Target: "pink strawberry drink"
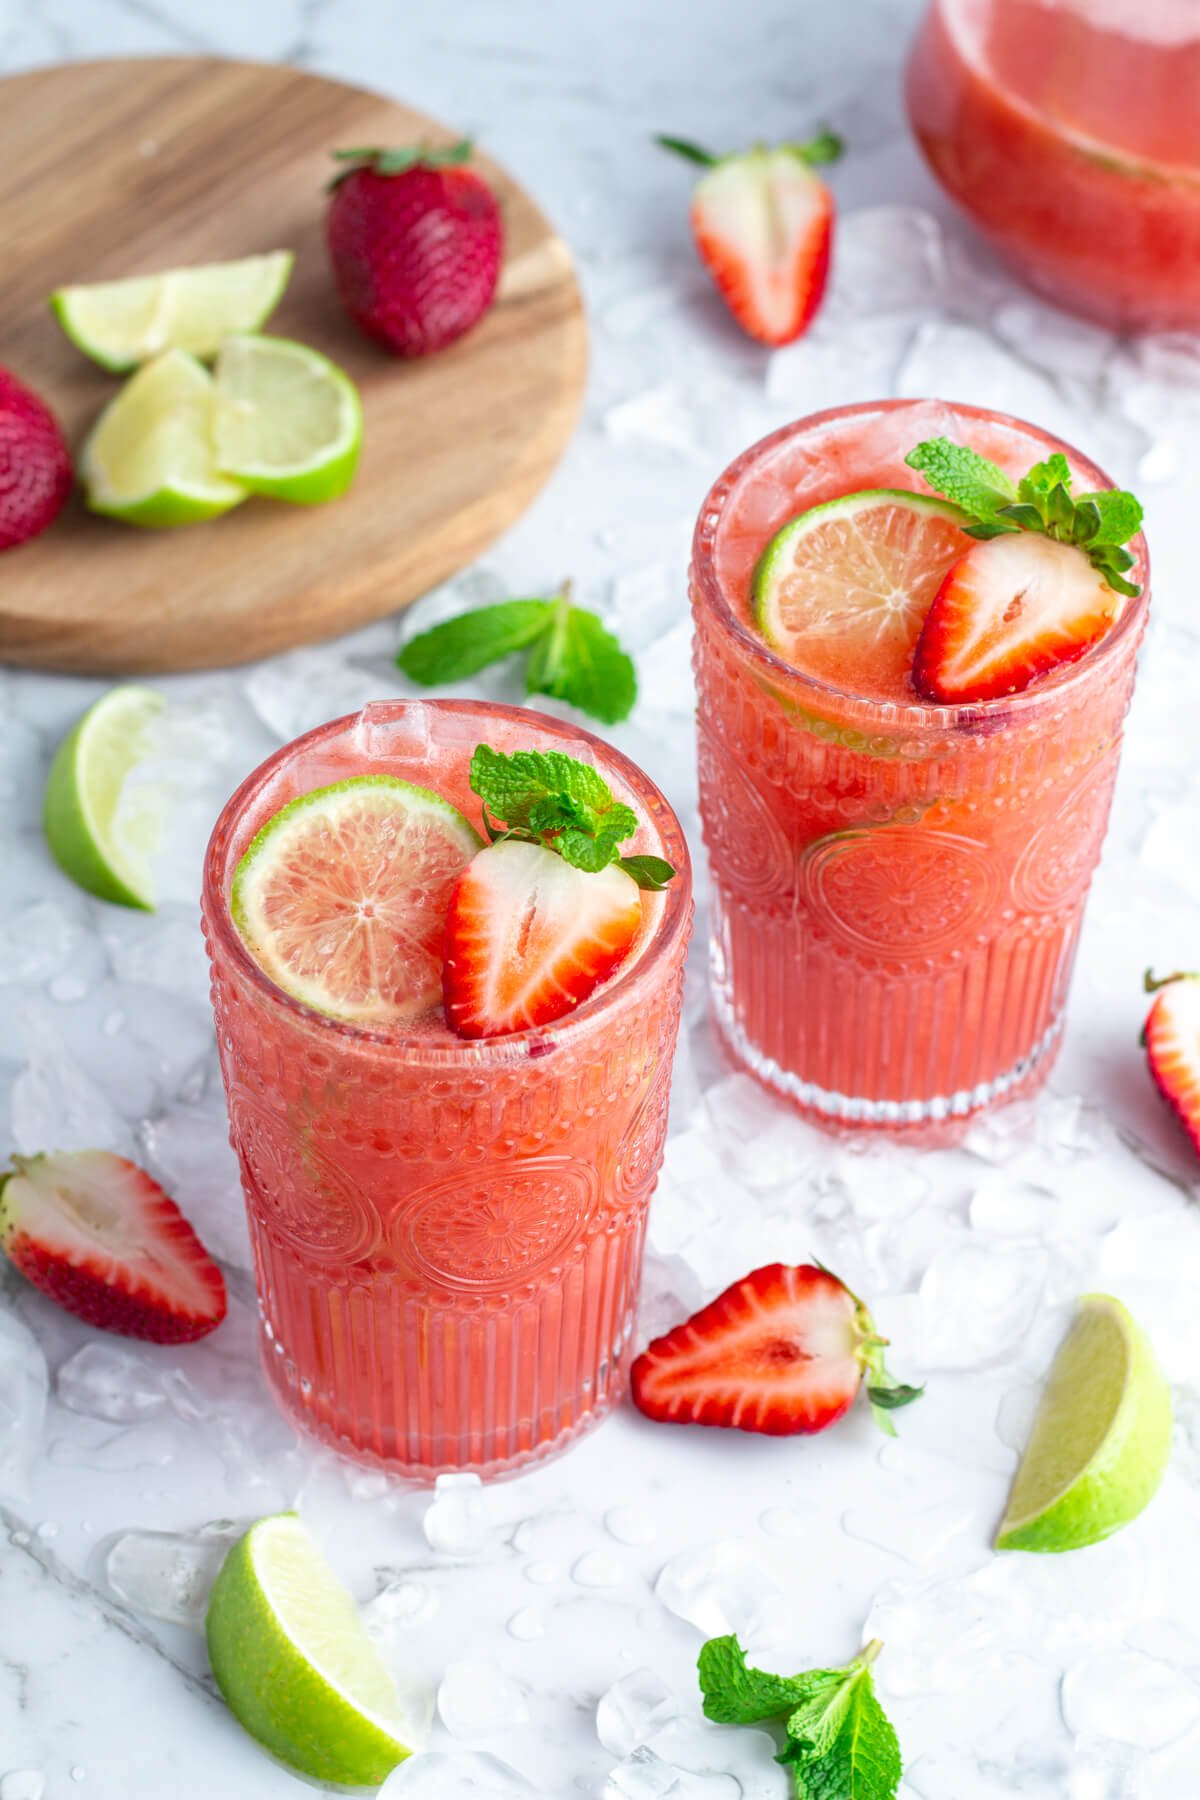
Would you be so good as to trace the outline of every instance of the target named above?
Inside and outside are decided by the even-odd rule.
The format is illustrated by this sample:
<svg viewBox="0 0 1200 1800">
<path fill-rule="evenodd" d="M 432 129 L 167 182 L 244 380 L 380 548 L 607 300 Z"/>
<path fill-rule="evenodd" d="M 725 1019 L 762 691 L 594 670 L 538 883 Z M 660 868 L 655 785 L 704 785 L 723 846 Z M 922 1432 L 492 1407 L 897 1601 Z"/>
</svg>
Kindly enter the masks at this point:
<svg viewBox="0 0 1200 1800">
<path fill-rule="evenodd" d="M 625 1388 L 648 1201 L 660 1168 L 691 906 L 687 851 L 678 822 L 654 784 L 614 749 L 539 714 L 480 702 L 383 703 L 314 731 L 278 752 L 243 784 L 219 818 L 208 850 L 203 903 L 221 1060 L 251 1230 L 267 1375 L 282 1407 L 300 1425 L 348 1454 L 424 1480 L 448 1469 L 508 1472 L 555 1452 L 606 1414 Z M 678 872 L 666 892 L 642 894 L 643 928 L 628 959 L 590 1000 L 550 1025 L 474 1042 L 454 1035 L 436 1003 L 404 1028 L 371 1029 L 324 1016 L 277 987 L 248 953 L 228 910 L 233 874 L 257 830 L 294 796 L 369 772 L 432 788 L 480 827 L 480 805 L 467 783 L 472 750 L 484 741 L 496 749 L 553 749 L 592 762 L 639 820 L 633 851 L 666 857 Z"/>
<path fill-rule="evenodd" d="M 1057 1048 L 1088 886 L 1103 840 L 1148 593 L 1127 602 L 1114 629 L 1085 656 L 1016 695 L 954 706 L 921 701 L 912 685 L 913 637 L 940 577 L 916 562 L 903 595 L 915 618 L 864 632 L 834 608 L 829 632 L 815 632 L 786 659 L 765 642 L 754 620 L 750 582 L 765 547 L 794 514 L 864 489 L 930 491 L 903 458 L 920 440 L 942 436 L 967 444 L 1014 475 L 1062 446 L 1022 421 L 968 407 L 897 401 L 846 407 L 787 426 L 750 449 L 720 477 L 701 508 L 692 560 L 702 820 L 713 880 L 711 965 L 717 1025 L 736 1060 L 823 1125 L 906 1131 L 929 1141 L 959 1134 L 980 1110 L 1042 1084 Z M 1110 486 L 1082 456 L 1066 451 L 1081 488 Z M 1134 539 L 1135 579 L 1146 582 L 1145 545 Z"/>
</svg>

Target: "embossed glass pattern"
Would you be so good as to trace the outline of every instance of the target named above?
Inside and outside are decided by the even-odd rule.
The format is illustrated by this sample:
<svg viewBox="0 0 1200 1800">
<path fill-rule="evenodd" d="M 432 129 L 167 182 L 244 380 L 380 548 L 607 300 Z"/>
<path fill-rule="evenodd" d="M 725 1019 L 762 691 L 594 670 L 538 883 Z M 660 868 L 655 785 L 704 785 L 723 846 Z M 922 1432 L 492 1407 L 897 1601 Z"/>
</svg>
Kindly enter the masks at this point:
<svg viewBox="0 0 1200 1800">
<path fill-rule="evenodd" d="M 689 859 L 677 820 L 650 781 L 609 746 L 530 711 L 462 702 L 384 703 L 298 739 L 249 777 L 217 822 L 206 861 L 204 908 L 220 1054 L 251 1229 L 267 1373 L 281 1405 L 302 1425 L 343 1451 L 422 1479 L 455 1467 L 497 1473 L 542 1458 L 603 1415 L 624 1390 L 648 1202 L 661 1162 L 691 909 Z M 667 856 L 680 872 L 666 895 L 650 900 L 651 924 L 638 959 L 574 1014 L 543 1029 L 473 1044 L 457 1039 L 441 1023 L 406 1036 L 369 1032 L 318 1015 L 278 990 L 246 954 L 227 914 L 231 874 L 255 830 L 294 794 L 372 768 L 436 788 L 477 819 L 466 776 L 471 752 L 480 740 L 500 748 L 551 747 L 590 757 L 643 822 L 635 848 Z"/>
<path fill-rule="evenodd" d="M 712 976 L 717 1024 L 735 1055 L 765 1082 L 826 1124 L 894 1129 L 931 1139 L 954 1136 L 978 1110 L 1044 1081 L 1057 1045 L 1086 895 L 1103 840 L 1149 593 L 1129 603 L 1108 639 L 1087 657 L 1020 695 L 967 707 L 935 707 L 909 696 L 886 702 L 842 693 L 788 665 L 770 650 L 750 623 L 749 584 L 756 557 L 784 522 L 807 507 L 862 487 L 922 488 L 902 456 L 922 438 L 941 434 L 967 442 L 1017 473 L 1061 446 L 1032 427 L 1000 415 L 934 402 L 891 402 L 841 409 L 789 426 L 753 447 L 721 477 L 705 501 L 696 530 L 692 571 L 702 823 L 712 872 Z M 1080 487 L 1109 486 L 1099 470 L 1068 448 Z M 1144 544 L 1137 540 L 1135 580 L 1148 581 Z"/>
</svg>

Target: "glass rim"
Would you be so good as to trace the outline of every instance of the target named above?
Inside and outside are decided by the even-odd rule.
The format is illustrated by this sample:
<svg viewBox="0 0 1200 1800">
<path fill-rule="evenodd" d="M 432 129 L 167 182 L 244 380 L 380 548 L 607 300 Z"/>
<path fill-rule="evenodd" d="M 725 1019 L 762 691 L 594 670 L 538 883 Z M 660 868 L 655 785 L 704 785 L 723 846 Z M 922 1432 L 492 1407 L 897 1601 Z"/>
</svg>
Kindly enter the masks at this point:
<svg viewBox="0 0 1200 1800">
<path fill-rule="evenodd" d="M 661 964 L 686 943 L 692 917 L 692 865 L 685 834 L 673 807 L 659 788 L 629 757 L 591 732 L 532 709 L 497 702 L 413 697 L 379 701 L 313 728 L 279 747 L 244 778 L 223 806 L 213 826 L 205 852 L 202 891 L 203 919 L 214 965 L 219 956 L 267 1002 L 319 1036 L 333 1035 L 358 1049 L 400 1055 L 407 1061 L 446 1067 L 484 1067 L 533 1061 L 551 1046 L 583 1036 L 616 1006 L 636 1005 L 638 994 L 652 983 Z M 662 811 L 652 818 L 666 855 L 676 868 L 676 878 L 663 893 L 663 909 L 650 939 L 637 961 L 575 1010 L 545 1025 L 491 1038 L 436 1041 L 422 1034 L 369 1027 L 327 1015 L 283 990 L 252 957 L 233 922 L 228 899 L 229 845 L 239 820 L 282 768 L 346 732 L 369 715 L 374 721 L 402 715 L 413 707 L 531 722 L 566 745 L 582 741 L 594 754 L 602 774 L 611 767 L 637 800 Z"/>
<path fill-rule="evenodd" d="M 1132 634 L 1136 646 L 1150 604 L 1150 561 L 1143 531 L 1139 531 L 1128 546 L 1135 558 L 1134 574 L 1141 582 L 1141 594 L 1125 603 L 1113 629 L 1087 654 L 1039 682 L 1015 694 L 949 705 L 923 701 L 875 699 L 815 678 L 786 661 L 738 615 L 716 570 L 715 548 L 726 505 L 742 476 L 779 446 L 846 419 L 885 414 L 938 404 L 964 416 L 1008 427 L 1033 438 L 1049 453 L 1062 452 L 1074 468 L 1095 478 L 1096 490 L 1113 488 L 1116 484 L 1095 461 L 1062 439 L 1027 420 L 998 410 L 931 396 L 852 402 L 805 415 L 759 438 L 723 470 L 706 493 L 693 534 L 691 571 L 694 590 L 717 625 L 735 640 L 743 657 L 761 667 L 771 680 L 853 713 L 860 721 L 885 723 L 932 736 L 959 729 L 970 732 L 984 721 L 1018 723 L 1051 708 L 1082 682 L 1097 679 L 1115 660 Z"/>
</svg>

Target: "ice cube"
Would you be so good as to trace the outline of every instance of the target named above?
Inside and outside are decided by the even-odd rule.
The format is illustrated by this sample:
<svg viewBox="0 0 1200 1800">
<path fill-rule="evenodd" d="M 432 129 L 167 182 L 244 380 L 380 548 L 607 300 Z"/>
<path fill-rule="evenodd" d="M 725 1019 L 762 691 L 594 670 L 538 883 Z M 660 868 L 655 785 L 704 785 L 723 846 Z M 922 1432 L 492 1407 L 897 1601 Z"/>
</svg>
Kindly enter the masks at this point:
<svg viewBox="0 0 1200 1800">
<path fill-rule="evenodd" d="M 646 1545 L 653 1541 L 657 1534 L 657 1526 L 652 1515 L 636 1505 L 624 1504 L 609 1508 L 604 1517 L 604 1527 L 612 1537 L 623 1544 L 634 1546 Z"/>
<path fill-rule="evenodd" d="M 539 1800 L 539 1791 L 519 1772 L 493 1755 L 483 1752 L 423 1752 L 402 1762 L 389 1776 L 379 1791 L 378 1800 Z"/>
<path fill-rule="evenodd" d="M 603 1694 L 597 1706 L 596 1717 L 597 1734 L 603 1747 L 621 1759 L 627 1757 L 640 1746 L 648 1743 L 679 1715 L 680 1707 L 670 1687 L 654 1669 L 642 1666 L 624 1675 Z"/>
<path fill-rule="evenodd" d="M 194 906 L 183 907 L 177 903 L 163 906 L 151 921 L 140 915 L 115 914 L 104 923 L 103 940 L 113 974 L 119 981 L 152 987 L 193 1001 L 198 1008 L 208 1010 L 210 971 Z"/>
<path fill-rule="evenodd" d="M 1021 1345 L 1038 1311 L 1049 1260 L 1042 1250 L 1001 1250 L 997 1246 L 964 1237 L 936 1253 L 920 1285 L 922 1337 L 919 1359 L 924 1368 L 972 1368 L 1003 1361 Z"/>
<path fill-rule="evenodd" d="M 1135 1651 L 1107 1648 L 1071 1667 L 1062 1678 L 1061 1702 L 1064 1721 L 1084 1745 L 1097 1740 L 1114 1740 L 1144 1749 L 1157 1749 L 1176 1740 L 1200 1721 L 1200 1688 L 1180 1671 Z"/>
<path fill-rule="evenodd" d="M 29 1470 L 42 1440 L 49 1383 L 45 1358 L 33 1333 L 12 1312 L 0 1307 L 0 1496 L 23 1501 L 27 1496 Z"/>
<path fill-rule="evenodd" d="M 473 1557 L 482 1550 L 485 1539 L 485 1510 L 481 1478 L 475 1473 L 447 1473 L 436 1477 L 435 1496 L 423 1517 L 423 1530 L 426 1540 L 434 1550 L 460 1557 Z"/>
<path fill-rule="evenodd" d="M 736 1541 L 720 1540 L 685 1550 L 665 1565 L 654 1588 L 659 1601 L 673 1614 L 691 1624 L 706 1637 L 736 1633 L 745 1645 L 768 1645 L 786 1622 L 782 1595 L 757 1562 Z"/>
<path fill-rule="evenodd" d="M 468 1740 L 483 1738 L 529 1722 L 529 1709 L 524 1689 L 495 1665 L 480 1661 L 459 1660 L 448 1663 L 437 1693 L 437 1710 L 444 1726 L 453 1736 Z"/>
<path fill-rule="evenodd" d="M 121 1603 L 162 1621 L 202 1631 L 211 1588 L 230 1548 L 244 1534 L 244 1527 L 221 1520 L 190 1534 L 136 1530 L 121 1535 L 110 1547 L 104 1564 L 108 1588 Z"/>
<path fill-rule="evenodd" d="M 520 1609 L 508 1619 L 506 1628 L 509 1635 L 518 1641 L 533 1641 L 545 1636 L 545 1626 L 540 1613 L 534 1607 L 525 1607 Z"/>
<path fill-rule="evenodd" d="M 258 718 L 280 742 L 287 742 L 320 724 L 360 710 L 366 705 L 398 690 L 399 680 L 388 681 L 339 658 L 324 647 L 320 649 L 301 648 L 256 667 L 245 682 L 245 694 Z"/>
<path fill-rule="evenodd" d="M 609 624 L 628 650 L 639 651 L 669 634 L 686 608 L 686 596 L 669 581 L 667 569 L 662 563 L 655 563 L 622 573 L 612 582 Z"/>
<path fill-rule="evenodd" d="M 20 1015 L 28 1058 L 14 1082 L 11 1099 L 12 1134 L 18 1151 L 32 1155 L 48 1150 L 109 1149 L 128 1155 L 133 1147 L 131 1128 L 91 1077 L 81 1067 L 60 1038 L 55 1017 L 44 1006 L 31 1004 Z"/>
<path fill-rule="evenodd" d="M 610 408 L 604 416 L 604 429 L 608 437 L 618 445 L 651 445 L 690 457 L 696 456 L 699 436 L 697 424 L 676 389 L 669 385 L 663 385 L 637 395 Z"/>
<path fill-rule="evenodd" d="M 382 1643 L 398 1632 L 409 1630 L 428 1621 L 437 1611 L 437 1596 L 426 1583 L 411 1577 L 406 1577 L 386 1585 L 362 1610 L 363 1623 L 369 1634 Z"/>
<path fill-rule="evenodd" d="M 96 1342 L 86 1344 L 59 1367 L 54 1388 L 59 1401 L 74 1412 L 116 1423 L 136 1422 L 163 1410 L 167 1399 L 159 1372 L 138 1355 L 115 1344 Z"/>
<path fill-rule="evenodd" d="M 622 1585 L 625 1580 L 625 1566 L 619 1559 L 606 1550 L 591 1550 L 580 1556 L 572 1566 L 571 1577 L 580 1586 L 591 1588 L 613 1588 Z"/>
<path fill-rule="evenodd" d="M 602 1800 L 683 1800 L 740 1800 L 744 1790 L 736 1777 L 720 1772 L 694 1772 L 668 1762 L 647 1746 L 642 1746 L 611 1770 L 602 1793 Z"/>
<path fill-rule="evenodd" d="M 693 716 L 696 704 L 696 691 L 691 662 L 691 627 L 689 622 L 683 621 L 643 648 L 638 654 L 638 679 L 640 702 L 645 708 L 685 718 Z"/>
<path fill-rule="evenodd" d="M 822 321 L 827 325 L 855 319 L 923 309 L 940 298 L 946 278 L 943 236 L 939 222 L 930 214 L 916 207 L 894 205 L 860 209 L 848 215 L 839 226 L 837 254 Z"/>
<path fill-rule="evenodd" d="M 39 1771 L 28 1769 L 24 1770 L 14 1770 L 0 1777 L 0 1800 L 42 1800 L 45 1793 L 45 1776 Z"/>
<path fill-rule="evenodd" d="M 915 1502 L 894 1501 L 882 1509 L 876 1504 L 849 1509 L 843 1516 L 842 1526 L 848 1536 L 877 1546 L 916 1564 L 925 1564 L 937 1558 L 946 1547 L 970 1528 L 974 1510 L 966 1503 L 922 1500 Z"/>
<path fill-rule="evenodd" d="M 78 947 L 82 934 L 80 920 L 55 901 L 39 900 L 6 915 L 0 939 L 0 984 L 19 983 L 38 985 L 58 975 Z"/>
</svg>

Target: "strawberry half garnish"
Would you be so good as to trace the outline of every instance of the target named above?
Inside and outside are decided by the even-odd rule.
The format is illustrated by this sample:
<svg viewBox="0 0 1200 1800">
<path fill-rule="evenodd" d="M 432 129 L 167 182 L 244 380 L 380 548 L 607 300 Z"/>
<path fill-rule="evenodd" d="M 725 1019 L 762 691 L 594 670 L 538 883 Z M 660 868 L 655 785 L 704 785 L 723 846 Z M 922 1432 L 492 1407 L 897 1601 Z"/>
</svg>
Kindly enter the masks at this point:
<svg viewBox="0 0 1200 1800">
<path fill-rule="evenodd" d="M 13 1158 L 14 1168 L 0 1183 L 0 1246 L 25 1277 L 67 1311 L 98 1328 L 158 1343 L 190 1342 L 211 1332 L 226 1317 L 227 1299 L 222 1274 L 171 1198 L 137 1165 L 108 1151 L 96 1150 Z"/>
<path fill-rule="evenodd" d="M 693 234 L 700 255 L 736 320 L 752 338 L 779 347 L 799 337 L 809 324 L 823 296 L 829 273 L 835 208 L 832 195 L 812 165 L 833 161 L 841 154 L 842 144 L 832 133 L 824 133 L 808 144 L 764 147 L 718 158 L 686 140 L 659 136 L 658 143 L 707 169 L 694 190 L 690 215 Z"/>
<path fill-rule="evenodd" d="M 922 1390 L 893 1383 L 882 1363 L 884 1345 L 865 1306 L 837 1277 L 819 1265 L 788 1266 L 776 1263 L 751 1272 L 678 1327 L 653 1341 L 632 1365 L 632 1398 L 641 1411 L 658 1422 L 703 1424 L 779 1436 L 820 1432 L 846 1413 L 865 1381 L 877 1421 L 892 1435 L 889 1412 L 916 1399 Z"/>
<path fill-rule="evenodd" d="M 642 919 L 641 897 L 635 882 L 614 863 L 594 874 L 571 866 L 555 851 L 530 842 L 507 839 L 477 853 L 458 880 L 449 908 L 443 982 L 446 1020 L 462 1037 L 481 1038 L 519 1031 L 558 1019 L 588 998 L 622 963 L 636 938 Z"/>
<path fill-rule="evenodd" d="M 1054 668 L 1078 660 L 1110 631 L 1122 602 L 1078 547 L 1025 531 L 976 544 L 948 570 L 934 598 L 917 642 L 913 667 L 914 684 L 922 697 L 944 703 L 971 702 L 1015 694 Z"/>
<path fill-rule="evenodd" d="M 1143 1039 L 1151 1074 L 1164 1098 L 1179 1118 L 1195 1149 L 1200 1153 L 1200 974 L 1176 974 L 1157 980 L 1148 970 L 1145 977 L 1146 991 L 1157 994 L 1144 1026 Z"/>
</svg>

